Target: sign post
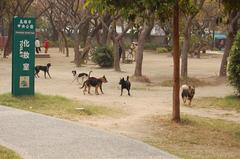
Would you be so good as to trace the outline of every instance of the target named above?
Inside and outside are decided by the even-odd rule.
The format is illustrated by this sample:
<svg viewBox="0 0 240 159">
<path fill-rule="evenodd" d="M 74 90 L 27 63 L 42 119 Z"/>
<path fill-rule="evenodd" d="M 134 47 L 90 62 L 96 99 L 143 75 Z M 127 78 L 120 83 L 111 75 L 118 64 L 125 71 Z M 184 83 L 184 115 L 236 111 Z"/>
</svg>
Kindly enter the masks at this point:
<svg viewBox="0 0 240 159">
<path fill-rule="evenodd" d="M 30 18 L 14 17 L 13 20 L 13 24 L 12 29 L 13 27 L 12 44 L 12 95 L 17 96 L 30 95 L 34 95 L 34 75 L 35 69 L 34 71 L 35 59 L 35 18 Z"/>
</svg>

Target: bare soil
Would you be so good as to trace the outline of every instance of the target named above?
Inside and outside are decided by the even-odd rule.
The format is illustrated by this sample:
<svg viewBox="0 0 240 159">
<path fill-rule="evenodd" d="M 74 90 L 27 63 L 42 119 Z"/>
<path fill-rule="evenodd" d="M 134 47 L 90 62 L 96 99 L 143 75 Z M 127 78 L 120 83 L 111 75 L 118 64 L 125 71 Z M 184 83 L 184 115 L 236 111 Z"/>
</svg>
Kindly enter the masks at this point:
<svg viewBox="0 0 240 159">
<path fill-rule="evenodd" d="M 117 117 L 99 117 L 81 120 L 83 122 L 90 125 L 131 136 L 139 136 L 147 131 L 143 124 L 145 119 L 155 115 L 162 115 L 171 114 L 172 110 L 172 87 L 161 87 L 159 83 L 167 79 L 172 79 L 173 65 L 172 58 L 166 54 L 155 54 L 152 52 L 144 51 L 143 74 L 150 79 L 151 83 L 143 83 L 132 81 L 132 96 L 128 97 L 125 91 L 123 96 L 120 96 L 120 88 L 118 84 L 120 77 L 130 76 L 134 73 L 135 63 L 129 64 L 121 64 L 122 72 L 116 72 L 112 69 L 102 69 L 92 63 L 83 66 L 78 68 L 71 62 L 73 59 L 73 50 L 70 48 L 70 58 L 58 52 L 58 49 L 54 48 L 49 50 L 51 58 L 46 58 L 36 59 L 36 64 L 46 65 L 49 61 L 52 65 L 50 72 L 52 79 L 46 78 L 45 80 L 42 72 L 40 74 L 40 78 L 37 78 L 35 83 L 36 91 L 44 94 L 59 95 L 82 101 L 95 103 L 111 107 L 119 108 L 126 112 L 123 116 Z M 202 59 L 189 58 L 189 76 L 191 77 L 203 79 L 211 81 L 215 80 L 219 70 L 221 60 L 221 56 L 203 56 L 205 57 Z M 109 82 L 103 85 L 104 95 L 84 95 L 77 82 L 72 83 L 73 77 L 71 71 L 73 70 L 77 70 L 77 72 L 84 72 L 88 73 L 91 69 L 93 71 L 91 76 L 101 77 L 105 74 Z M 195 108 L 184 106 L 181 102 L 181 112 L 188 114 L 217 119 L 222 119 L 235 122 L 240 123 L 240 114 L 234 111 L 230 111 L 217 109 Z M 224 82 L 221 82 L 216 86 L 206 86 L 196 88 L 196 93 L 194 98 L 211 96 L 218 97 L 222 97 L 228 95 L 233 94 L 233 88 L 229 87 L 223 79 L 218 79 Z M 4 59 L 0 58 L 0 93 L 11 92 L 11 57 Z M 92 89 L 92 93 L 94 93 L 94 89 Z"/>
</svg>

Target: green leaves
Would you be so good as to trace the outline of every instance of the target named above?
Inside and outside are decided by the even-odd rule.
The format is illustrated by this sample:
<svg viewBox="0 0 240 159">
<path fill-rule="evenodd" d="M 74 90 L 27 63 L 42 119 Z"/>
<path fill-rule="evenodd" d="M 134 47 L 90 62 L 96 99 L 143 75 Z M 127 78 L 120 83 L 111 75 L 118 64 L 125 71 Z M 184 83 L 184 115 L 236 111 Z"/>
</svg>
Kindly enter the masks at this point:
<svg viewBox="0 0 240 159">
<path fill-rule="evenodd" d="M 228 67 L 228 79 L 230 84 L 234 87 L 235 87 L 239 95 L 240 93 L 240 62 L 240 32 L 237 33 L 236 39 L 234 43 L 230 52 L 230 55 Z"/>
</svg>

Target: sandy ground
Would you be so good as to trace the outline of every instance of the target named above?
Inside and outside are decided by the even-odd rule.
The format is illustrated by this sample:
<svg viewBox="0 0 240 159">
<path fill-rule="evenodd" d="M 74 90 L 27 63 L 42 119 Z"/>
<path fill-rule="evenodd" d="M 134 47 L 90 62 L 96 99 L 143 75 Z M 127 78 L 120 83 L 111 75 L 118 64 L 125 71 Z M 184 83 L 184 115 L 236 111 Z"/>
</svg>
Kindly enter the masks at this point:
<svg viewBox="0 0 240 159">
<path fill-rule="evenodd" d="M 40 78 L 36 80 L 36 92 L 40 92 L 45 94 L 60 95 L 78 100 L 82 100 L 121 109 L 127 114 L 119 117 L 109 117 L 93 118 L 81 120 L 81 122 L 97 127 L 130 135 L 138 135 L 145 131 L 142 124 L 145 119 L 154 115 L 160 115 L 171 114 L 172 108 L 172 88 L 168 87 L 161 87 L 158 83 L 164 80 L 172 78 L 172 73 L 173 67 L 172 58 L 165 54 L 161 55 L 154 54 L 146 51 L 144 54 L 143 70 L 143 74 L 150 78 L 152 82 L 150 87 L 147 83 L 132 82 L 132 96 L 128 97 L 126 92 L 124 92 L 124 96 L 120 96 L 120 88 L 118 84 L 120 77 L 125 77 L 128 75 L 132 76 L 135 66 L 134 64 L 122 64 L 121 67 L 123 72 L 116 72 L 112 69 L 101 69 L 97 66 L 93 64 L 89 64 L 77 69 L 71 61 L 73 60 L 73 50 L 70 50 L 70 57 L 66 57 L 62 54 L 58 52 L 58 49 L 49 49 L 51 58 L 47 59 L 37 59 L 35 63 L 44 65 L 49 62 L 53 64 L 50 70 L 53 79 L 43 79 L 43 73 L 40 73 Z M 210 80 L 214 79 L 218 72 L 222 55 L 215 55 L 198 59 L 189 59 L 189 76 L 192 77 Z M 77 72 L 84 72 L 88 73 L 91 69 L 93 71 L 92 76 L 100 77 L 105 74 L 109 82 L 103 85 L 104 95 L 83 95 L 82 90 L 79 89 L 80 85 L 71 82 L 73 78 L 71 71 L 73 70 L 77 70 Z M 234 111 L 185 107 L 181 102 L 181 112 L 183 113 L 233 121 L 240 123 L 240 114 Z M 196 94 L 195 98 L 206 96 L 213 96 L 220 97 L 232 94 L 234 89 L 223 83 L 217 86 L 209 86 L 196 88 Z M 0 93 L 10 92 L 11 88 L 11 56 L 7 59 L 0 59 Z"/>
</svg>

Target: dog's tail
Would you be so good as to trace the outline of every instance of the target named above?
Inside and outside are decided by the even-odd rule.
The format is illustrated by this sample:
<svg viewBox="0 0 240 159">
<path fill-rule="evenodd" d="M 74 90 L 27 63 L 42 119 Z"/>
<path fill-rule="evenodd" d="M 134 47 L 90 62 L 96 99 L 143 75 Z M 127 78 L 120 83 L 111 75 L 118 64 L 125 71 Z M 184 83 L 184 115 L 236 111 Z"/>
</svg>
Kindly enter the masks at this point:
<svg viewBox="0 0 240 159">
<path fill-rule="evenodd" d="M 81 89 L 85 86 L 86 82 L 86 80 L 80 88 Z"/>
<path fill-rule="evenodd" d="M 90 73 L 91 75 L 92 71 L 89 71 L 88 78 L 90 78 Z"/>
<path fill-rule="evenodd" d="M 129 76 L 127 76 L 127 81 L 129 81 Z"/>
</svg>

